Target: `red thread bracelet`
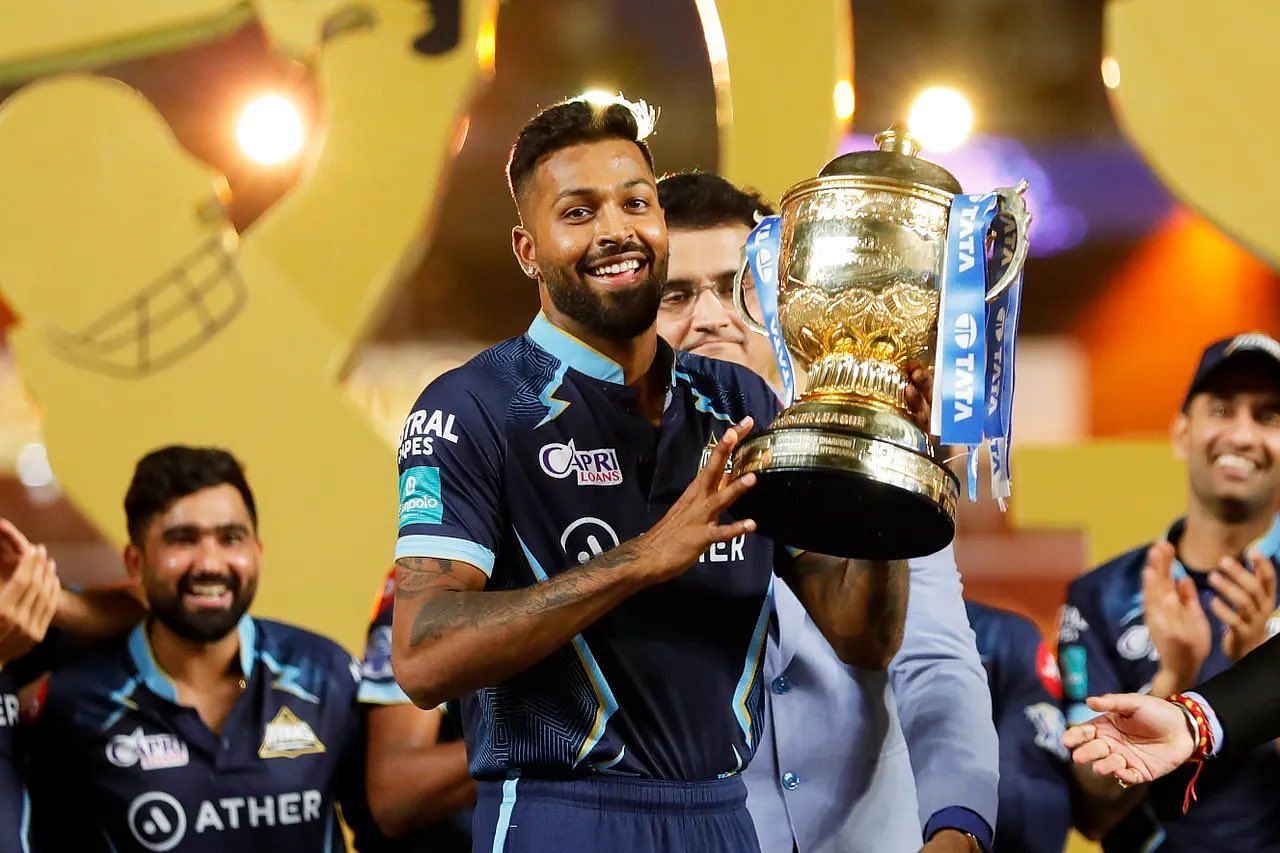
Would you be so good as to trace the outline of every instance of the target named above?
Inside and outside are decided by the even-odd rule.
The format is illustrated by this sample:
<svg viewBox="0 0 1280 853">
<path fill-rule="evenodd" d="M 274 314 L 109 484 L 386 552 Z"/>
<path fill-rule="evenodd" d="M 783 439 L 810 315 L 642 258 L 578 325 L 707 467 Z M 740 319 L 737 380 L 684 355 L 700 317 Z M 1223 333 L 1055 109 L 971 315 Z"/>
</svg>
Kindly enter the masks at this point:
<svg viewBox="0 0 1280 853">
<path fill-rule="evenodd" d="M 1175 693 L 1166 699 L 1189 714 L 1196 740 L 1193 752 L 1187 762 L 1195 764 L 1196 768 L 1185 792 L 1182 810 L 1184 814 L 1189 810 L 1191 803 L 1197 800 L 1195 786 L 1204 765 L 1204 761 L 1213 754 L 1213 734 L 1206 712 L 1197 701 L 1180 693 Z"/>
</svg>

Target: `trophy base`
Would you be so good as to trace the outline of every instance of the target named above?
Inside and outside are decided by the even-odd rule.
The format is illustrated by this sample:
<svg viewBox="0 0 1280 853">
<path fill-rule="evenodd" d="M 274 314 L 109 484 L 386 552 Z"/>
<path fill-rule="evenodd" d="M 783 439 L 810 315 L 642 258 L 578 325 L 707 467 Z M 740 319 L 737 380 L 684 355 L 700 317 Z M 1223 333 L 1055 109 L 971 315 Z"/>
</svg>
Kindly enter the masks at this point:
<svg viewBox="0 0 1280 853">
<path fill-rule="evenodd" d="M 925 556 L 945 548 L 954 538 L 958 482 L 955 476 L 928 454 L 888 440 L 862 434 L 823 429 L 786 427 L 767 431 L 743 443 L 734 454 L 734 477 L 754 471 L 758 481 L 733 507 L 734 516 L 756 519 L 760 531 L 783 545 L 836 556 L 888 560 Z"/>
</svg>

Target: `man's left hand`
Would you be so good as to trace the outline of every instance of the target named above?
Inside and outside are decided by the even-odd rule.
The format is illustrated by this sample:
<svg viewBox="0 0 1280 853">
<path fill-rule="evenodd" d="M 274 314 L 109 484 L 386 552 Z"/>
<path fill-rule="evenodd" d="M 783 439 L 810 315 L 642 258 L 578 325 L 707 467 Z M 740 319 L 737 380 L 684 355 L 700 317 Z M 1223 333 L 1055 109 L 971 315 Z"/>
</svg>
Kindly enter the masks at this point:
<svg viewBox="0 0 1280 853">
<path fill-rule="evenodd" d="M 1248 555 L 1253 571 L 1248 570 L 1238 561 L 1229 557 L 1223 559 L 1216 570 L 1209 575 L 1209 583 L 1217 595 L 1210 603 L 1211 610 L 1227 627 L 1222 639 L 1224 652 L 1233 660 L 1238 660 L 1268 639 L 1267 622 L 1276 610 L 1276 574 L 1270 559 L 1252 549 Z"/>
<path fill-rule="evenodd" d="M 933 372 L 918 361 L 910 361 L 904 367 L 910 382 L 905 392 L 906 399 L 914 424 L 927 434 L 930 432 L 931 420 L 931 406 L 933 390 Z"/>
<path fill-rule="evenodd" d="M 944 829 L 935 833 L 921 849 L 921 853 L 971 853 L 975 848 L 969 836 L 956 830 L 950 829 Z"/>
</svg>

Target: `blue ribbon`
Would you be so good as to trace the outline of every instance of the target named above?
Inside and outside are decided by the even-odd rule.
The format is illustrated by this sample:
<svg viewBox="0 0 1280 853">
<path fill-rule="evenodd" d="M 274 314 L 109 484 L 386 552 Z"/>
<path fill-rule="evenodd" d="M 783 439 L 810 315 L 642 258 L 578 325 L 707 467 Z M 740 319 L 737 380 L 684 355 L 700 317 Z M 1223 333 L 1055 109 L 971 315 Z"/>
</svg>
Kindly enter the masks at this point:
<svg viewBox="0 0 1280 853">
<path fill-rule="evenodd" d="M 783 388 L 783 406 L 790 405 L 795 398 L 795 374 L 790 355 L 783 337 L 778 314 L 778 286 L 777 263 L 780 250 L 781 228 L 781 217 L 776 214 L 762 218 L 748 237 L 744 250 L 754 280 L 762 312 L 762 321 L 767 332 Z"/>
<path fill-rule="evenodd" d="M 987 306 L 988 320 L 987 358 L 988 366 L 987 408 L 984 428 L 990 452 L 992 496 L 1003 505 L 1011 493 L 1010 449 L 1012 429 L 1012 406 L 1015 384 L 1016 346 L 1021 303 L 1022 271 L 1018 270 L 1009 288 Z M 998 217 L 995 224 L 996 240 L 995 247 L 1000 256 L 992 266 L 989 278 L 993 286 L 1010 264 L 1016 234 L 1014 223 L 1006 217 Z"/>
<path fill-rule="evenodd" d="M 977 499 L 978 470 L 976 449 L 986 440 L 991 451 L 993 487 L 996 497 L 1008 496 L 1008 444 L 1011 431 L 1012 366 L 1020 281 L 988 306 L 985 298 L 989 287 L 1012 258 L 1012 223 L 999 218 L 999 195 L 956 195 L 950 210 L 947 243 L 942 266 L 942 287 L 932 428 L 943 443 L 968 447 L 968 499 Z M 996 256 L 989 265 L 986 236 L 995 226 L 999 234 L 993 245 Z"/>
</svg>

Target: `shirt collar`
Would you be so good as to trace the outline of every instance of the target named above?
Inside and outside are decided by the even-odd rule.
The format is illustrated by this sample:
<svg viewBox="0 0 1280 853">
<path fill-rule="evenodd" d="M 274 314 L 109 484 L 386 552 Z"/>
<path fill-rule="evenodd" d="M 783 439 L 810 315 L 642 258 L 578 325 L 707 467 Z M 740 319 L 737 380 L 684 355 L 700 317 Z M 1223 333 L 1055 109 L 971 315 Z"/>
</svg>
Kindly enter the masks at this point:
<svg viewBox="0 0 1280 853">
<path fill-rule="evenodd" d="M 1280 515 L 1273 515 L 1271 525 L 1263 535 L 1251 543 L 1245 551 L 1255 547 L 1263 555 L 1274 560 L 1280 553 Z M 1171 524 L 1164 535 L 1163 540 L 1177 546 L 1185 530 L 1186 518 L 1179 518 Z M 1174 577 L 1180 577 L 1188 574 L 1186 568 L 1175 555 L 1173 566 Z"/>
<path fill-rule="evenodd" d="M 158 697 L 177 703 L 177 688 L 173 680 L 162 668 L 156 659 L 151 646 L 144 621 L 133 630 L 128 639 L 128 650 L 134 665 L 147 688 Z M 256 626 L 254 620 L 246 613 L 238 623 L 240 666 L 245 679 L 251 676 L 257 655 L 256 644 Z"/>
<path fill-rule="evenodd" d="M 620 365 L 568 332 L 556 326 L 540 311 L 529 327 L 527 335 L 532 341 L 571 368 L 595 379 L 620 385 L 624 383 L 624 372 Z"/>
<path fill-rule="evenodd" d="M 618 385 L 624 385 L 624 371 L 620 365 L 586 343 L 551 322 L 541 310 L 535 317 L 526 333 L 533 342 L 566 365 L 583 374 L 598 380 Z M 655 359 L 665 366 L 670 374 L 670 383 L 673 388 L 676 383 L 675 353 L 665 340 L 659 337 Z"/>
</svg>

